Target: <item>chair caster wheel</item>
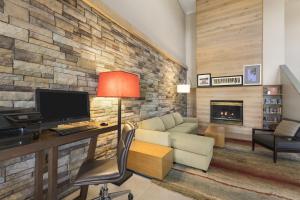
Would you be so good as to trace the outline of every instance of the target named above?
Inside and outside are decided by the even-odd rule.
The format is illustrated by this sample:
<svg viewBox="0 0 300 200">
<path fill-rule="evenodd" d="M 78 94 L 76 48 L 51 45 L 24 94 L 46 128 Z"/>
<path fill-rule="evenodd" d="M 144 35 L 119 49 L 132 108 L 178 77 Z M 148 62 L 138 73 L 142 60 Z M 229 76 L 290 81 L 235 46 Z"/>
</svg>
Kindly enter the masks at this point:
<svg viewBox="0 0 300 200">
<path fill-rule="evenodd" d="M 133 200 L 133 195 L 134 194 L 130 193 L 128 195 L 128 200 Z"/>
</svg>

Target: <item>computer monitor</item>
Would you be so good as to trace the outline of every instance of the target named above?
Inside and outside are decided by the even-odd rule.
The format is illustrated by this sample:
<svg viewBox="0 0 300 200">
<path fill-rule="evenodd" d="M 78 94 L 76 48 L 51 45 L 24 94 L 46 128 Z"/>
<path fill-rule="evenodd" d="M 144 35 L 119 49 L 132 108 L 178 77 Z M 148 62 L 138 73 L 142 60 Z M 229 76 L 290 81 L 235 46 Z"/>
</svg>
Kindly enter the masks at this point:
<svg viewBox="0 0 300 200">
<path fill-rule="evenodd" d="M 43 118 L 43 127 L 50 128 L 54 127 L 61 124 L 76 122 L 85 121 L 90 120 L 89 96 L 87 92 L 71 91 L 56 90 L 40 89 L 36 89 L 36 110 L 40 112 Z"/>
</svg>

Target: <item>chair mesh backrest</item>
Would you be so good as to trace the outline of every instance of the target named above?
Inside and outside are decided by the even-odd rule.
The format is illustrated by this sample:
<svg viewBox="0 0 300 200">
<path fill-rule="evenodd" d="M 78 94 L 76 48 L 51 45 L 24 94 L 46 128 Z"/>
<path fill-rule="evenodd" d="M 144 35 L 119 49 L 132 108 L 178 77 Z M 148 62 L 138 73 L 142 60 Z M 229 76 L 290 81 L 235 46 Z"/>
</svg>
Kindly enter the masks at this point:
<svg viewBox="0 0 300 200">
<path fill-rule="evenodd" d="M 124 175 L 126 171 L 128 154 L 130 146 L 134 136 L 135 130 L 134 125 L 130 123 L 126 123 L 123 128 L 118 142 L 117 150 L 117 154 L 119 171 L 122 177 Z"/>
</svg>

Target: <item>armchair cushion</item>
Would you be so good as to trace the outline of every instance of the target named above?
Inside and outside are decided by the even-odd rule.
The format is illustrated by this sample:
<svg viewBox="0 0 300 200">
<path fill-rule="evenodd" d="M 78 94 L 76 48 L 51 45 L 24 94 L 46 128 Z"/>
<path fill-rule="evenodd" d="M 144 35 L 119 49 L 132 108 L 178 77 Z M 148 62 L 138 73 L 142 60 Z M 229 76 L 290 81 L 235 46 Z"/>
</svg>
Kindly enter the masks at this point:
<svg viewBox="0 0 300 200">
<path fill-rule="evenodd" d="M 274 139 L 276 137 L 276 149 L 280 151 L 290 151 L 288 150 L 295 151 L 300 151 L 300 141 L 296 141 L 289 137 L 283 137 L 275 136 L 272 134 L 255 134 L 254 137 L 255 141 L 271 149 L 274 149 Z"/>
<path fill-rule="evenodd" d="M 183 118 L 181 114 L 177 112 L 176 112 L 174 113 L 173 114 L 173 115 L 176 125 L 178 125 L 184 122 Z"/>
<path fill-rule="evenodd" d="M 298 151 L 299 153 L 300 149 L 300 141 L 291 140 L 290 138 L 276 138 L 277 148 L 278 149 L 282 151 L 282 150 L 287 151 Z"/>
<path fill-rule="evenodd" d="M 164 124 L 162 120 L 158 117 L 156 117 L 149 119 L 145 120 L 140 123 L 140 128 L 148 130 L 159 131 L 165 131 L 166 129 Z"/>
<path fill-rule="evenodd" d="M 294 122 L 295 121 L 282 120 L 278 126 L 277 127 L 274 133 L 274 135 L 280 136 L 284 136 L 293 137 L 295 136 L 300 127 L 300 123 Z"/>
<path fill-rule="evenodd" d="M 172 114 L 168 114 L 160 117 L 163 122 L 166 129 L 169 129 L 175 127 L 176 123 L 175 125 L 175 121 L 174 118 Z"/>
</svg>

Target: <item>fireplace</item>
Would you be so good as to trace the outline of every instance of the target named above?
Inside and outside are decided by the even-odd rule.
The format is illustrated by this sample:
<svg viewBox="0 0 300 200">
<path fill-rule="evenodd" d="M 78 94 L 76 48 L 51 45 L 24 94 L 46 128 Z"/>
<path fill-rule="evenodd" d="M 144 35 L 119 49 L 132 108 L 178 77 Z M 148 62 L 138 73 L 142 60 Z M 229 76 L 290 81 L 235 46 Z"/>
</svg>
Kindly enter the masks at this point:
<svg viewBox="0 0 300 200">
<path fill-rule="evenodd" d="M 232 101 L 216 100 L 212 100 L 211 103 L 211 122 L 213 123 L 228 124 L 239 125 L 243 125 L 243 101 Z"/>
</svg>

